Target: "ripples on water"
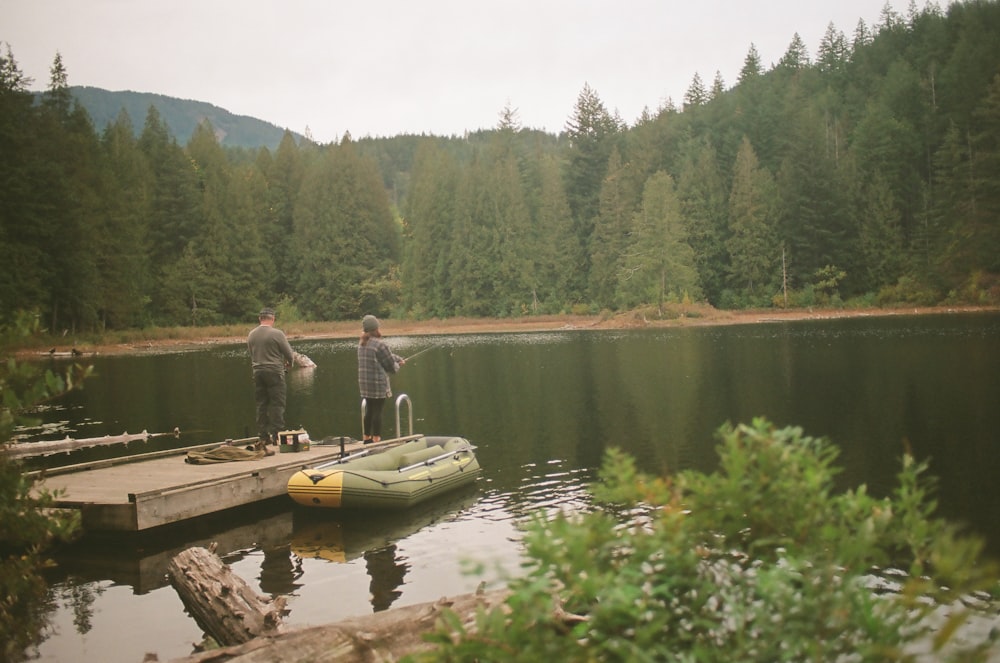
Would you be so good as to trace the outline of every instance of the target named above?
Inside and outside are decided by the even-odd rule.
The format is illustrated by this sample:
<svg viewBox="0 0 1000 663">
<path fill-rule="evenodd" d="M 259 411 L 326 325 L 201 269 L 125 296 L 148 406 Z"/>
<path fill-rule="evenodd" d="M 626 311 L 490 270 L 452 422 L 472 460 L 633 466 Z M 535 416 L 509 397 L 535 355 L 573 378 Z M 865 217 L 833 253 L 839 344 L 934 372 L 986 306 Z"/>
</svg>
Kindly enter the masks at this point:
<svg viewBox="0 0 1000 663">
<path fill-rule="evenodd" d="M 533 513 L 584 512 L 593 507 L 588 490 L 607 446 L 620 445 L 652 472 L 714 468 L 717 426 L 765 414 L 778 424 L 801 424 L 808 435 L 827 436 L 843 447 L 844 480 L 880 490 L 893 480 L 903 437 L 920 453 L 933 459 L 931 474 L 942 476 L 941 503 L 995 535 L 999 443 L 992 415 L 1000 398 L 1000 316 L 769 323 L 716 328 L 396 337 L 385 326 L 390 347 L 404 358 L 427 349 L 393 379 L 394 392 L 411 395 L 418 432 L 464 435 L 477 445 L 484 471 L 474 488 L 404 513 L 356 518 L 283 506 L 185 530 L 166 543 L 144 543 L 132 550 L 96 545 L 62 559 L 53 573 L 53 634 L 39 649 L 40 661 L 137 662 L 150 650 L 164 660 L 187 655 L 202 635 L 158 570 L 178 548 L 220 540 L 233 570 L 258 592 L 289 596 L 288 624 L 316 624 L 475 590 L 481 580 L 492 586 L 523 572 L 519 525 Z M 146 429 L 208 429 L 199 443 L 238 434 L 253 413 L 245 347 L 239 345 L 173 357 L 99 360 L 97 383 L 41 414 L 45 424 L 25 436 L 94 436 Z M 355 433 L 359 425 L 354 339 L 294 342 L 292 347 L 316 360 L 317 369 L 289 373 L 289 420 L 303 423 L 315 437 Z"/>
</svg>

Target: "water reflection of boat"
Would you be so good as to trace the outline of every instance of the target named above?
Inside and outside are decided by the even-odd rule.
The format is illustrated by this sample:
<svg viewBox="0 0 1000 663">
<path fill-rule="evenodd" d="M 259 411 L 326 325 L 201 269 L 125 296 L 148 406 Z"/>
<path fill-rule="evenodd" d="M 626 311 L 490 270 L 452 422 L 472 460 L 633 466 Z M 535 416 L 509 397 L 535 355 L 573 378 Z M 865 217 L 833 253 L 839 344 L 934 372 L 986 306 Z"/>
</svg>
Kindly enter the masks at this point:
<svg viewBox="0 0 1000 663">
<path fill-rule="evenodd" d="M 426 527 L 451 518 L 461 510 L 470 506 L 478 499 L 478 491 L 471 485 L 408 510 L 364 514 L 325 510 L 301 510 L 295 513 L 294 527 L 290 546 L 293 557 L 299 560 L 324 560 L 336 563 L 345 563 L 363 556 L 369 578 L 370 601 L 374 612 L 388 609 L 401 594 L 400 588 L 410 567 L 405 555 L 400 554 L 397 544 Z"/>
<path fill-rule="evenodd" d="M 473 446 L 465 438 L 455 437 L 420 437 L 388 448 L 366 449 L 341 459 L 296 472 L 288 479 L 287 492 L 292 499 L 303 506 L 351 509 L 393 509 L 406 508 L 473 482 L 481 471 Z"/>
<path fill-rule="evenodd" d="M 473 505 L 479 498 L 479 491 L 472 485 L 404 511 L 392 511 L 364 514 L 323 510 L 301 510 L 295 512 L 291 548 L 293 554 L 306 559 L 321 559 L 337 563 L 343 563 L 396 543 L 427 527 L 451 518 L 460 511 Z"/>
</svg>

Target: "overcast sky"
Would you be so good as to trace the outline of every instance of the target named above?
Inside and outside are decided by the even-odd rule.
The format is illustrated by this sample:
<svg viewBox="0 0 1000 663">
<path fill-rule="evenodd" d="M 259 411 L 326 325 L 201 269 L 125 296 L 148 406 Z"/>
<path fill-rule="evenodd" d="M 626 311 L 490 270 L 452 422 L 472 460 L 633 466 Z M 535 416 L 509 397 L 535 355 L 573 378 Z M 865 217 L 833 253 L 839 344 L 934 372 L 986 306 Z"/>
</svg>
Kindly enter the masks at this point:
<svg viewBox="0 0 1000 663">
<path fill-rule="evenodd" d="M 653 112 L 671 98 L 679 107 L 695 73 L 710 87 L 718 70 L 727 87 L 733 85 L 751 44 L 755 45 L 766 69 L 780 58 L 797 32 L 813 57 L 830 22 L 850 39 L 861 18 L 870 27 L 878 23 L 886 0 L 353 0 L 0 0 L 0 42 L 8 43 L 23 73 L 34 79 L 33 90 L 46 89 L 54 56 L 61 53 L 70 84 L 153 93 L 206 102 L 312 136 L 321 143 L 337 141 L 348 131 L 355 138 L 416 133 L 458 136 L 468 130 L 495 127 L 505 106 L 515 109 L 522 126 L 556 133 L 563 129 L 585 84 L 591 87 L 610 110 L 632 125 L 646 106 Z M 888 2 L 895 12 L 906 15 L 910 0 Z"/>
</svg>

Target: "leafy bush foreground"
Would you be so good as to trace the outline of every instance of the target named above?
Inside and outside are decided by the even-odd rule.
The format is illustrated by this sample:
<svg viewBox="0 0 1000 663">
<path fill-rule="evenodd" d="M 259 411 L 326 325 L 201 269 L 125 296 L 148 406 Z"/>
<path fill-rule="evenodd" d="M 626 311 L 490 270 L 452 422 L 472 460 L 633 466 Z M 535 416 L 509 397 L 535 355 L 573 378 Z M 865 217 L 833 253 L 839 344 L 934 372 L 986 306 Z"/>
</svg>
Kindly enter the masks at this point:
<svg viewBox="0 0 1000 663">
<path fill-rule="evenodd" d="M 653 478 L 638 471 L 632 458 L 614 449 L 607 453 L 594 496 L 600 508 L 581 514 L 537 515 L 524 526 L 528 573 L 510 581 L 511 594 L 504 606 L 480 612 L 472 624 L 449 612 L 429 639 L 438 645 L 433 652 L 412 657 L 416 661 L 829 661 L 986 660 L 997 636 L 995 628 L 969 629 L 970 620 L 985 617 L 973 603 L 989 603 L 997 588 L 997 567 L 982 556 L 983 543 L 936 517 L 926 465 L 904 455 L 896 489 L 887 497 L 875 498 L 862 487 L 835 494 L 837 448 L 826 440 L 804 436 L 800 428 L 777 429 L 763 418 L 750 424 L 720 428 L 720 468 L 713 474 L 685 471 L 670 478 Z"/>
<path fill-rule="evenodd" d="M 48 621 L 46 599 L 47 587 L 41 573 L 48 563 L 45 552 L 53 542 L 72 538 L 79 530 L 79 513 L 52 509 L 58 494 L 36 486 L 35 479 L 24 474 L 21 464 L 0 453 L 0 661 L 13 663 L 29 657 L 28 648 L 42 640 Z M 73 365 L 60 374 L 4 356 L 9 348 L 18 346 L 28 337 L 38 332 L 38 318 L 31 313 L 17 312 L 12 325 L 0 325 L 0 446 L 7 444 L 17 426 L 38 424 L 31 414 L 36 407 L 82 385 L 91 372 L 90 367 Z"/>
</svg>

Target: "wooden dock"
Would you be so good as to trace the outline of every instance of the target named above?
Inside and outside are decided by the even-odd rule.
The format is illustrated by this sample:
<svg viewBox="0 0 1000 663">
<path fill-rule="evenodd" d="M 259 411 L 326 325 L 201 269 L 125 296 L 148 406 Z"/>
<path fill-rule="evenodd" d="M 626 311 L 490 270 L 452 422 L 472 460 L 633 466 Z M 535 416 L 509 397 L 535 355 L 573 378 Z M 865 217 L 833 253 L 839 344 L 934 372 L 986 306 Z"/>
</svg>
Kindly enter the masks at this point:
<svg viewBox="0 0 1000 663">
<path fill-rule="evenodd" d="M 285 495 L 289 476 L 302 469 L 338 459 L 341 452 L 340 444 L 313 444 L 309 450 L 292 453 L 279 453 L 258 459 L 209 464 L 192 464 L 185 462 L 187 451 L 203 451 L 220 445 L 207 445 L 88 463 L 45 471 L 39 485 L 50 491 L 61 491 L 55 506 L 81 510 L 83 530 L 98 532 L 137 532 Z M 366 448 L 360 441 L 348 440 L 343 447 L 347 454 Z M 378 447 L 394 444 L 399 440 L 383 440 Z"/>
</svg>

